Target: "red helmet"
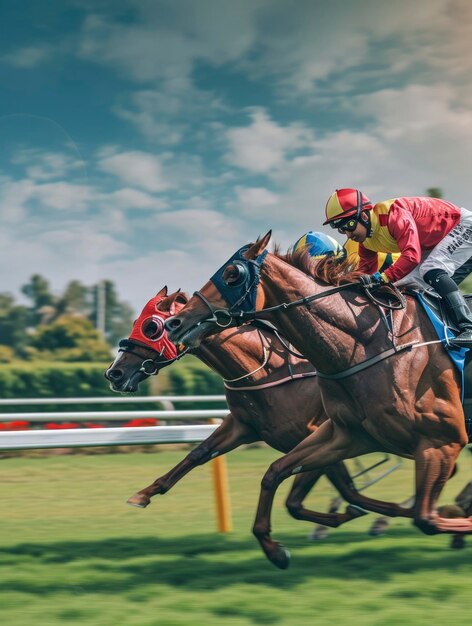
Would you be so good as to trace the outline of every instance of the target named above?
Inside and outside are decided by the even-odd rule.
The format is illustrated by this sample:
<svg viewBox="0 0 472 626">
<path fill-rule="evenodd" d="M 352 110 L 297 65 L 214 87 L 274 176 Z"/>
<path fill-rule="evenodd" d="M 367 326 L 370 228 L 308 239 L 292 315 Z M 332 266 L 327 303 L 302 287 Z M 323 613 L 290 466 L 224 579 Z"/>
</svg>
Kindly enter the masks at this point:
<svg viewBox="0 0 472 626">
<path fill-rule="evenodd" d="M 343 188 L 335 191 L 330 197 L 326 205 L 326 221 L 322 224 L 326 225 L 350 217 L 358 221 L 363 210 L 371 210 L 373 206 L 370 200 L 363 193 L 356 189 L 350 188 Z"/>
</svg>

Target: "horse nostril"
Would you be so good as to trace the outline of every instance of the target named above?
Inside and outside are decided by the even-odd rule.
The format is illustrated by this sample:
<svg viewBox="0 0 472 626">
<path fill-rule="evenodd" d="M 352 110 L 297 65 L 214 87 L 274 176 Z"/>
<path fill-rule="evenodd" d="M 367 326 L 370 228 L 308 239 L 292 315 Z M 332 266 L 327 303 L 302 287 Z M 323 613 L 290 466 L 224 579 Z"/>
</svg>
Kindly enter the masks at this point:
<svg viewBox="0 0 472 626">
<path fill-rule="evenodd" d="M 182 322 L 178 317 L 171 317 L 165 322 L 165 326 L 166 330 L 171 331 L 175 330 L 181 326 Z"/>
<path fill-rule="evenodd" d="M 106 372 L 105 377 L 114 382 L 116 382 L 122 378 L 123 376 L 123 371 L 119 369 L 115 368 L 116 369 L 111 369 Z"/>
</svg>

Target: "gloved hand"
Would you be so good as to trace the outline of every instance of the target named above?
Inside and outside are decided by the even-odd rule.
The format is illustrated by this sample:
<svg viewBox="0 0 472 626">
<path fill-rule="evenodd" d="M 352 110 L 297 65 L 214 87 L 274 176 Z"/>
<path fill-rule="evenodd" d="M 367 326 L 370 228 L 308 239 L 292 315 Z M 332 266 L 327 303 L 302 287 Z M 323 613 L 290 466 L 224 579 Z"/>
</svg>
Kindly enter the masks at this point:
<svg viewBox="0 0 472 626">
<path fill-rule="evenodd" d="M 382 285 L 388 282 L 385 275 L 380 273 L 381 272 L 377 272 L 371 275 L 367 274 L 359 276 L 359 282 L 365 287 L 371 288 L 372 287 Z"/>
</svg>

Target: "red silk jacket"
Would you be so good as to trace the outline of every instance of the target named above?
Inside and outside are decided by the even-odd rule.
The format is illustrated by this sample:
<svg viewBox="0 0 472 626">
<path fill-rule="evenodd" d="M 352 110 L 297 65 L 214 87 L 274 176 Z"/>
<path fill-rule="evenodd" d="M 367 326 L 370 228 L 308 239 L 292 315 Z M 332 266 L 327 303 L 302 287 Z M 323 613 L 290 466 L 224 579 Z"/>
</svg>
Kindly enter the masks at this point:
<svg viewBox="0 0 472 626">
<path fill-rule="evenodd" d="M 422 251 L 434 248 L 452 229 L 460 220 L 460 209 L 452 203 L 440 199 L 427 197 L 401 197 L 377 203 L 370 212 L 372 227 L 372 236 L 365 239 L 363 243 L 359 244 L 359 269 L 364 273 L 371 274 L 378 271 L 378 252 L 400 252 L 400 258 L 384 272 L 390 282 L 399 280 L 408 274 L 420 263 Z"/>
</svg>

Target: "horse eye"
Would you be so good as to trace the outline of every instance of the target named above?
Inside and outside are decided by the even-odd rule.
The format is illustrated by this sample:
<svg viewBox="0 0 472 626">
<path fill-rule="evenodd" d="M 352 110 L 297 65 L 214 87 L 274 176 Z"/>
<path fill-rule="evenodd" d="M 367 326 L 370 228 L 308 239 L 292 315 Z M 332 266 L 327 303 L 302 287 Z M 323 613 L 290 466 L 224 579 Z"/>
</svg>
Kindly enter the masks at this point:
<svg viewBox="0 0 472 626">
<path fill-rule="evenodd" d="M 223 279 L 226 285 L 231 286 L 237 286 L 243 283 L 246 277 L 246 268 L 238 263 L 238 264 L 228 266 L 223 274 Z"/>
<path fill-rule="evenodd" d="M 234 266 L 229 266 L 226 270 L 224 274 L 223 278 L 226 284 L 233 284 L 238 281 L 240 273 L 238 267 Z"/>
<path fill-rule="evenodd" d="M 158 339 L 162 337 L 164 330 L 164 324 L 160 318 L 149 318 L 143 322 L 142 327 L 142 332 L 144 336 L 153 341 L 157 341 Z"/>
</svg>

